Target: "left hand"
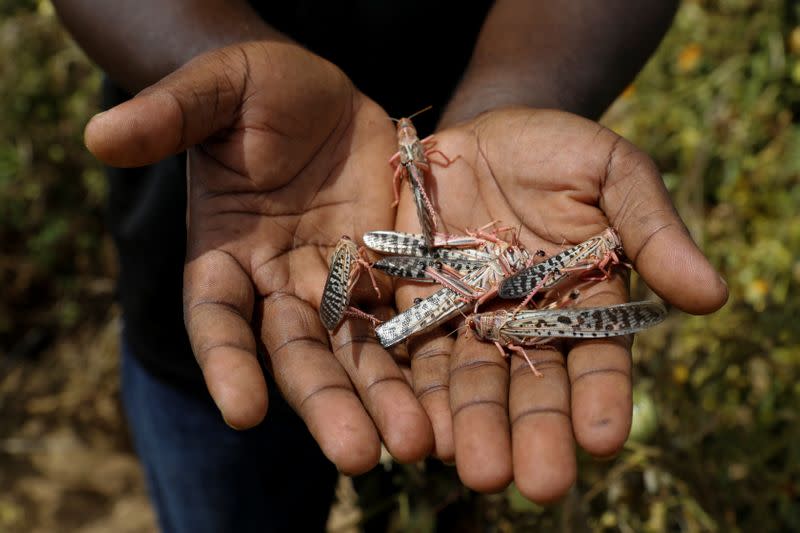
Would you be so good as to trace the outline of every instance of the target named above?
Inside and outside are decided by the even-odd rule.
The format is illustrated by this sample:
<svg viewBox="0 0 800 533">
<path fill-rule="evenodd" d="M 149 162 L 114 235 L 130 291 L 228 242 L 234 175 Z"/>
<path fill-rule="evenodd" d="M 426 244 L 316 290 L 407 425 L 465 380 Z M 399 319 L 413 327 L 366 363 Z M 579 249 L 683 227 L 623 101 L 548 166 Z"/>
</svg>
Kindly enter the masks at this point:
<svg viewBox="0 0 800 533">
<path fill-rule="evenodd" d="M 652 159 L 615 133 L 592 121 L 565 112 L 517 108 L 487 112 L 466 123 L 439 132 L 437 148 L 451 158 L 461 156 L 450 167 L 433 166 L 432 197 L 449 234 L 495 221 L 520 229 L 522 243 L 531 251 L 543 249 L 550 255 L 597 234 L 610 225 L 620 233 L 627 257 L 655 293 L 684 311 L 701 315 L 719 309 L 727 299 L 727 286 L 693 242 L 673 206 Z M 630 336 L 574 342 L 568 351 L 528 350 L 544 378 L 536 378 L 524 360 L 515 355 L 510 364 L 493 345 L 460 335 L 455 341 L 440 329 L 411 339 L 409 343 L 414 387 L 434 426 L 436 456 L 455 462 L 463 483 L 483 493 L 500 490 L 513 480 L 523 495 L 536 502 L 548 502 L 562 497 L 576 479 L 575 441 L 593 456 L 609 456 L 620 450 L 629 433 L 632 412 Z M 618 275 L 581 291 L 581 305 L 606 305 L 628 301 L 627 276 Z M 405 186 L 396 229 L 402 231 L 420 231 L 410 196 Z M 424 297 L 434 290 L 409 282 L 398 282 L 398 309 L 408 308 L 416 297 Z"/>
</svg>

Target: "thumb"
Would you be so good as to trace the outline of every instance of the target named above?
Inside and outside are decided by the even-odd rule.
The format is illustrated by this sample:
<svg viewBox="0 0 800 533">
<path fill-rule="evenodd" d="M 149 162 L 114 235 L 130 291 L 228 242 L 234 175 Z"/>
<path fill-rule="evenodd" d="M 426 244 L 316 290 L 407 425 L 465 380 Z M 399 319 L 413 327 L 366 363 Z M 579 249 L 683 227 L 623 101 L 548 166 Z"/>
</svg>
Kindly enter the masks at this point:
<svg viewBox="0 0 800 533">
<path fill-rule="evenodd" d="M 246 62 L 232 55 L 215 52 L 198 57 L 155 84 L 143 90 L 132 99 L 93 117 L 86 126 L 84 136 L 86 147 L 99 159 L 110 166 L 131 167 L 147 165 L 184 150 L 203 141 L 214 133 L 232 125 L 237 117 L 246 83 Z"/>
<path fill-rule="evenodd" d="M 724 305 L 728 296 L 727 285 L 696 245 L 676 211 L 655 165 L 648 156 L 623 139 L 619 137 L 614 144 L 609 158 L 606 180 L 602 187 L 600 206 L 621 236 L 626 253 L 648 286 L 661 297 L 682 310 L 694 314 L 707 314 L 715 311 Z"/>
</svg>

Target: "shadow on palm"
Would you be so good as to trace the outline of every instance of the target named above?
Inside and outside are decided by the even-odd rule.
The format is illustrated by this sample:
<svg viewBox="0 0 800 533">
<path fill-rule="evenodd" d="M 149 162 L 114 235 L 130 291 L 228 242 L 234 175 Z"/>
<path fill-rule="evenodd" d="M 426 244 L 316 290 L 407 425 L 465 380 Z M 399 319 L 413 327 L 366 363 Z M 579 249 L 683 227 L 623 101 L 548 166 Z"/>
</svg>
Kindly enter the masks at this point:
<svg viewBox="0 0 800 533">
<path fill-rule="evenodd" d="M 355 237 L 374 227 L 388 227 L 392 220 L 390 174 L 383 155 L 393 147 L 393 131 L 389 119 L 379 107 L 359 93 L 337 69 L 317 59 L 313 68 L 296 73 L 297 68 L 282 73 L 276 65 L 295 65 L 298 59 L 276 58 L 247 49 L 248 75 L 232 123 L 189 152 L 189 261 L 211 251 L 221 251 L 233 257 L 244 272 L 250 275 L 261 297 L 277 292 L 291 293 L 310 303 L 318 303 L 326 273 L 329 253 L 343 233 Z M 298 49 L 272 50 L 272 56 L 298 54 Z M 275 76 L 285 81 L 275 85 Z M 301 89 L 315 86 L 315 92 Z"/>
</svg>

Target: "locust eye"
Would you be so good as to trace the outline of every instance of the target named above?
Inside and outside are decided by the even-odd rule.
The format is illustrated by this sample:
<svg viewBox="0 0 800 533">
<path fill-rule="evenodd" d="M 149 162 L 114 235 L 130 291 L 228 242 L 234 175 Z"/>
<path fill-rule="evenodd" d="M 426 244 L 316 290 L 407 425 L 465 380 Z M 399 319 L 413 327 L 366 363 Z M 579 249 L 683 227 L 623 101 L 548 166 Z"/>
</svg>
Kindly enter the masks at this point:
<svg viewBox="0 0 800 533">
<path fill-rule="evenodd" d="M 397 126 L 398 130 L 406 129 L 411 135 L 416 136 L 416 130 L 411 121 L 407 118 L 403 118 L 398 121 Z"/>
</svg>

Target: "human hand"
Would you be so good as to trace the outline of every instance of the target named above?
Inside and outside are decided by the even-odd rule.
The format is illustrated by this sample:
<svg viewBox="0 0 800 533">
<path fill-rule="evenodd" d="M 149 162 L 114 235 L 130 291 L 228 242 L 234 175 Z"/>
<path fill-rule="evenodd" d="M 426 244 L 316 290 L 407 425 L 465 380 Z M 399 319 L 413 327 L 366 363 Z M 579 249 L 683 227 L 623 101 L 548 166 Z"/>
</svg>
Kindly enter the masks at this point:
<svg viewBox="0 0 800 533">
<path fill-rule="evenodd" d="M 254 42 L 224 48 L 199 57 L 125 103 L 94 118 L 85 129 L 86 144 L 99 159 L 113 166 L 143 166 L 188 148 L 188 236 L 184 283 L 184 317 L 190 340 L 210 392 L 228 424 L 239 429 L 259 424 L 267 410 L 266 384 L 257 359 L 257 345 L 263 341 L 269 365 L 285 398 L 304 420 L 326 456 L 347 474 L 361 473 L 378 463 L 381 439 L 399 461 L 416 461 L 429 453 L 433 434 L 427 417 L 391 356 L 366 334 L 368 325 L 350 322 L 329 338 L 316 313 L 327 272 L 327 258 L 343 233 L 357 239 L 367 230 L 390 228 L 394 223 L 392 175 L 387 159 L 395 149 L 394 127 L 378 106 L 358 91 L 337 67 L 299 47 L 283 43 Z M 370 288 L 355 293 L 366 305 L 380 305 Z M 389 287 L 383 287 L 384 302 L 391 298 Z"/>
<path fill-rule="evenodd" d="M 713 312 L 727 300 L 727 287 L 693 242 L 673 206 L 652 160 L 631 144 L 597 123 L 563 112 L 518 108 L 488 112 L 466 123 L 437 133 L 437 147 L 450 158 L 461 157 L 448 167 L 433 166 L 432 195 L 450 234 L 496 220 L 520 230 L 522 243 L 531 251 L 542 249 L 551 254 L 614 227 L 620 233 L 627 256 L 641 276 L 658 295 L 684 311 L 697 314 Z M 604 457 L 618 452 L 627 438 L 632 418 L 630 337 L 578 341 L 556 350 L 528 350 L 531 358 L 545 378 L 537 378 L 523 359 L 515 354 L 510 364 L 493 345 L 462 334 L 455 340 L 440 329 L 409 340 L 414 389 L 433 422 L 436 455 L 447 461 L 455 460 L 461 480 L 472 489 L 489 492 L 500 490 L 513 480 L 523 495 L 537 502 L 550 502 L 563 496 L 576 479 L 575 441 L 593 456 Z M 582 289 L 580 306 L 608 305 L 628 301 L 627 275 L 616 275 L 610 280 Z M 398 282 L 397 305 L 402 310 L 433 291 L 411 282 Z M 398 213 L 398 231 L 420 231 L 409 193 L 405 192 Z"/>
</svg>

